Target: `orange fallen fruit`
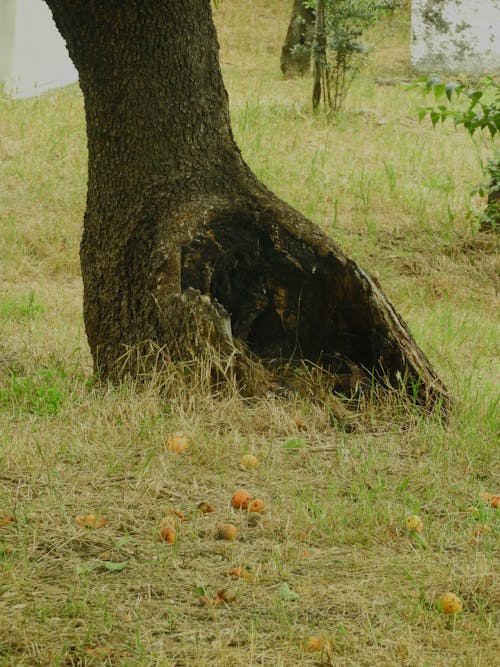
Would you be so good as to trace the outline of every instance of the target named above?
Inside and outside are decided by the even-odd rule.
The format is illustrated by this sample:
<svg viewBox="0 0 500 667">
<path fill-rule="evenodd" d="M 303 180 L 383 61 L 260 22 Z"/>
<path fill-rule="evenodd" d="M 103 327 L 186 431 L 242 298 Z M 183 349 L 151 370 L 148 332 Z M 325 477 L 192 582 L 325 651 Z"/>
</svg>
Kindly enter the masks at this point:
<svg viewBox="0 0 500 667">
<path fill-rule="evenodd" d="M 298 416 L 294 416 L 293 415 L 292 420 L 299 431 L 300 430 L 305 430 L 307 429 L 307 425 Z"/>
<path fill-rule="evenodd" d="M 186 436 L 181 432 L 177 432 L 172 434 L 167 437 L 166 444 L 167 449 L 175 453 L 180 453 L 186 451 L 189 447 L 189 442 Z"/>
<path fill-rule="evenodd" d="M 324 639 L 318 636 L 312 636 L 306 640 L 305 645 L 305 650 L 311 652 L 318 652 L 322 651 L 325 645 Z"/>
<path fill-rule="evenodd" d="M 258 513 L 262 512 L 265 506 L 263 500 L 259 498 L 255 498 L 257 499 L 252 500 L 249 505 L 248 508 L 249 512 Z"/>
<path fill-rule="evenodd" d="M 243 489 L 239 489 L 234 492 L 230 502 L 232 507 L 239 509 L 248 509 L 250 503 L 252 498 L 251 494 L 247 491 Z"/>
<path fill-rule="evenodd" d="M 490 505 L 495 509 L 499 509 L 500 507 L 500 495 L 491 495 L 489 501 Z"/>
<path fill-rule="evenodd" d="M 248 581 L 254 580 L 252 574 L 245 569 L 240 567 L 234 567 L 224 572 L 226 575 L 232 578 L 242 579 Z"/>
<path fill-rule="evenodd" d="M 15 520 L 13 516 L 9 514 L 0 514 L 0 528 L 4 527 L 11 524 L 15 523 Z"/>
<path fill-rule="evenodd" d="M 236 539 L 238 533 L 238 529 L 232 524 L 222 524 L 218 526 L 217 534 L 217 538 L 223 540 L 230 541 Z"/>
<path fill-rule="evenodd" d="M 198 509 L 201 513 L 206 514 L 214 512 L 214 510 L 213 506 L 206 502 L 200 502 L 197 506 Z"/>
<path fill-rule="evenodd" d="M 438 598 L 437 605 L 440 612 L 444 614 L 457 614 L 463 612 L 463 604 L 460 598 L 455 594 L 451 592 L 447 592 Z"/>
<path fill-rule="evenodd" d="M 160 527 L 159 535 L 160 539 L 166 542 L 171 544 L 175 543 L 176 539 L 176 532 L 173 526 L 169 524 L 165 524 Z"/>
<path fill-rule="evenodd" d="M 101 528 L 105 526 L 107 522 L 105 518 L 99 518 L 94 514 L 89 514 L 85 515 L 80 515 L 75 517 L 75 523 L 81 527 L 90 528 Z"/>
</svg>

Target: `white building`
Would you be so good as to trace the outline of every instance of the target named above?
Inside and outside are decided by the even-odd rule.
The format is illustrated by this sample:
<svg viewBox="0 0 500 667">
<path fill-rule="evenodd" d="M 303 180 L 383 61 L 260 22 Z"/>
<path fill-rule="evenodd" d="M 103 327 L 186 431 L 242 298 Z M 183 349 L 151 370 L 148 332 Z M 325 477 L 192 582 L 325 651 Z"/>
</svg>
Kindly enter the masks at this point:
<svg viewBox="0 0 500 667">
<path fill-rule="evenodd" d="M 43 0 L 0 0 L 0 80 L 3 84 L 8 95 L 16 97 L 29 97 L 51 89 L 73 83 L 78 80 L 78 74 L 69 57 L 63 40 L 54 24 L 50 10 Z"/>
<path fill-rule="evenodd" d="M 479 76 L 484 74 L 500 72 L 500 0 L 412 0 L 412 42 L 411 55 L 412 65 L 416 71 L 426 74 L 441 72 Z"/>
</svg>

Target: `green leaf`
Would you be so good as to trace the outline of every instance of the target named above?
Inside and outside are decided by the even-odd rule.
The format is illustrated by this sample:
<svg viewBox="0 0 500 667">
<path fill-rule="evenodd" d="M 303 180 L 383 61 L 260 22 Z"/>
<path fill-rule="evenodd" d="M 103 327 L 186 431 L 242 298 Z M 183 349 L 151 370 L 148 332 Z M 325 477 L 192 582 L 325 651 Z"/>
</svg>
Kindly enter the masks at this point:
<svg viewBox="0 0 500 667">
<path fill-rule="evenodd" d="M 455 92 L 457 96 L 463 88 L 463 84 L 460 84 L 456 82 L 450 81 L 452 82 L 448 82 L 445 86 L 445 90 L 446 96 L 447 97 L 449 101 L 451 101 L 453 93 L 454 92 Z"/>
<path fill-rule="evenodd" d="M 87 574 L 93 570 L 94 570 L 95 566 L 94 564 L 85 564 L 87 565 L 78 566 L 74 569 L 77 575 L 82 575 Z"/>
<path fill-rule="evenodd" d="M 431 121 L 433 126 L 435 126 L 440 119 L 441 118 L 441 114 L 439 112 L 435 111 L 430 111 L 430 115 Z"/>
<path fill-rule="evenodd" d="M 284 581 L 279 588 L 279 592 L 281 599 L 292 601 L 297 601 L 299 598 L 299 594 L 292 590 L 289 585 Z"/>
<path fill-rule="evenodd" d="M 424 108 L 419 108 L 418 111 L 418 119 L 420 123 L 423 119 L 424 119 L 428 112 L 428 109 Z"/>
<path fill-rule="evenodd" d="M 478 90 L 470 93 L 469 94 L 469 98 L 475 102 L 473 103 L 477 103 L 480 100 L 484 93 L 483 91 Z"/>
<path fill-rule="evenodd" d="M 440 98 L 445 92 L 446 89 L 444 84 L 440 83 L 435 85 L 433 89 L 434 95 L 436 100 Z"/>
<path fill-rule="evenodd" d="M 427 92 L 429 92 L 436 86 L 441 84 L 441 81 L 439 77 L 429 77 L 426 79 L 425 86 Z"/>
<path fill-rule="evenodd" d="M 205 586 L 206 585 L 201 584 L 197 584 L 195 587 L 195 589 L 198 595 L 201 596 L 205 596 L 209 595 L 209 592 Z"/>
<path fill-rule="evenodd" d="M 290 451 L 301 449 L 306 447 L 306 445 L 305 441 L 301 438 L 293 438 L 289 439 L 283 443 L 282 447 L 287 450 L 292 450 Z"/>
<path fill-rule="evenodd" d="M 128 560 L 121 562 L 103 561 L 103 565 L 106 569 L 110 571 L 117 572 L 124 570 L 127 566 L 129 562 L 129 560 Z"/>
</svg>

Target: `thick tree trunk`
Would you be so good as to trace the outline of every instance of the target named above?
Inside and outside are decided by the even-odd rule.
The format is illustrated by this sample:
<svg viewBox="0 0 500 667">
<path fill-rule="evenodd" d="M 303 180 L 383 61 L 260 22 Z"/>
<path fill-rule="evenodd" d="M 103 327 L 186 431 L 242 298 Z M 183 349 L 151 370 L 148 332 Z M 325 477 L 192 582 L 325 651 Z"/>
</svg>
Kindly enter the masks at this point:
<svg viewBox="0 0 500 667">
<path fill-rule="evenodd" d="M 218 63 L 218 46 L 208 0 L 47 0 L 78 71 L 85 100 L 89 155 L 88 196 L 81 250 L 85 325 L 96 368 L 103 377 L 114 376 L 125 351 L 152 344 L 173 358 L 184 359 L 200 354 L 207 345 L 229 357 L 236 351 L 233 336 L 263 360 L 295 358 L 317 362 L 341 376 L 353 367 L 362 367 L 380 381 L 400 386 L 401 378 L 425 405 L 447 396 L 444 386 L 375 281 L 306 218 L 273 195 L 252 174 L 243 160 L 231 134 L 227 98 Z"/>
<path fill-rule="evenodd" d="M 304 6 L 304 0 L 293 0 L 292 12 L 285 40 L 282 48 L 281 61 L 281 69 L 286 79 L 296 76 L 302 76 L 308 73 L 310 69 L 311 55 L 311 44 L 314 21 L 314 10 Z"/>
</svg>

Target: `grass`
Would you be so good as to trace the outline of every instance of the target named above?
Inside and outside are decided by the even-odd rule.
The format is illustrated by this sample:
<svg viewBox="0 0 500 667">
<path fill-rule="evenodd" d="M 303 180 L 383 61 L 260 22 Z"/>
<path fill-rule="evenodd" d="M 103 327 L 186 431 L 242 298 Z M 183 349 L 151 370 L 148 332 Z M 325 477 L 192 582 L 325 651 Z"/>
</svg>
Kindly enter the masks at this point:
<svg viewBox="0 0 500 667">
<path fill-rule="evenodd" d="M 16 520 L 0 529 L 0 666 L 5 667 L 36 665 L 216 666 L 377 665 L 493 665 L 498 658 L 498 514 L 481 499 L 482 492 L 499 492 L 498 423 L 497 248 L 466 213 L 482 205 L 468 193 L 483 178 L 469 136 L 445 126 L 436 130 L 416 121 L 419 94 L 376 83 L 377 78 L 409 78 L 409 27 L 407 6 L 371 35 L 378 45 L 353 88 L 335 127 L 310 115 L 310 80 L 287 82 L 280 79 L 279 54 L 288 18 L 287 3 L 235 0 L 221 5 L 216 15 L 235 134 L 247 161 L 266 184 L 333 234 L 346 251 L 377 276 L 454 395 L 455 407 L 448 424 L 423 419 L 398 400 L 366 405 L 348 424 L 336 418 L 333 398 L 245 399 L 232 392 L 213 397 L 201 382 L 183 380 L 176 369 L 166 369 L 168 392 L 158 384 L 99 388 L 94 382 L 82 323 L 78 249 L 85 200 L 86 156 L 82 98 L 76 86 L 24 102 L 0 98 L 0 267 L 0 512 Z M 242 486 L 264 499 L 267 508 L 257 524 L 228 505 L 233 489 Z M 161 520 L 172 507 L 185 512 L 174 546 L 157 540 Z M 445 591 L 455 591 L 465 603 L 462 615 L 449 617 L 436 612 L 434 601 Z M 167 434 L 183 430 L 192 443 L 187 453 L 175 455 L 165 449 Z M 213 539 L 218 523 L 230 521 L 239 527 L 240 539 L 227 543 Z M 105 528 L 79 528 L 73 518 L 90 512 L 107 520 Z M 322 653 L 305 652 L 303 640 L 315 634 L 330 642 Z M 230 588 L 236 599 L 217 606 L 200 604 L 200 596 L 212 597 Z M 261 466 L 248 472 L 238 465 L 243 453 L 255 453 Z M 420 535 L 406 531 L 406 516 L 420 515 L 424 528 Z M 233 580 L 225 572 L 234 567 L 245 566 L 252 577 Z M 196 507 L 203 500 L 216 510 L 203 516 Z M 282 594 L 284 582 L 299 596 L 294 602 Z M 109 562 L 122 564 L 120 571 L 107 570 Z M 299 430 L 292 418 L 299 417 L 307 428 Z"/>
</svg>

